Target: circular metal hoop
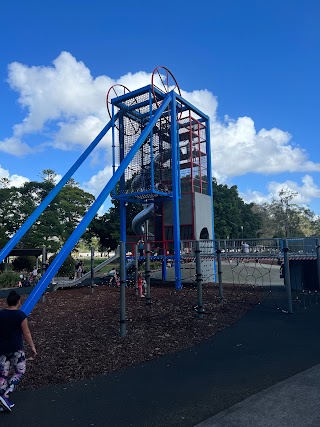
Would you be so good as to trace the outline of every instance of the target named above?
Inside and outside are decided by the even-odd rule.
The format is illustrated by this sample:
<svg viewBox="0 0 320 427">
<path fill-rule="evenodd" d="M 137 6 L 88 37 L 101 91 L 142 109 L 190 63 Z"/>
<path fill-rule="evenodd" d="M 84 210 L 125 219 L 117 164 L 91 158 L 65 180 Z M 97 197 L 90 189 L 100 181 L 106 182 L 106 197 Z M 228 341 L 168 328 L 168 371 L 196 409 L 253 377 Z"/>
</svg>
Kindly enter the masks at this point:
<svg viewBox="0 0 320 427">
<path fill-rule="evenodd" d="M 156 88 L 165 93 L 166 94 L 173 90 L 177 92 L 181 96 L 180 88 L 174 76 L 169 69 L 164 66 L 159 66 L 153 69 L 151 82 L 152 86 L 152 91 L 155 102 L 158 108 L 161 106 L 162 101 L 157 99 L 156 92 Z M 156 85 L 156 79 L 158 78 L 160 82 L 159 85 Z M 182 115 L 181 111 L 178 116 L 178 120 L 180 120 Z M 170 120 L 170 117 L 167 118 Z"/>
<path fill-rule="evenodd" d="M 111 86 L 107 93 L 106 98 L 106 102 L 108 114 L 110 118 L 111 120 L 112 118 L 112 105 L 111 101 L 114 97 L 118 97 L 120 96 L 131 92 L 127 87 L 121 84 L 116 84 L 112 86 Z M 129 122 L 129 125 L 125 126 L 125 129 L 124 134 L 127 136 L 131 136 L 137 133 L 140 129 L 140 125 L 129 118 L 127 118 Z M 115 125 L 118 130 L 119 130 L 119 126 Z"/>
</svg>

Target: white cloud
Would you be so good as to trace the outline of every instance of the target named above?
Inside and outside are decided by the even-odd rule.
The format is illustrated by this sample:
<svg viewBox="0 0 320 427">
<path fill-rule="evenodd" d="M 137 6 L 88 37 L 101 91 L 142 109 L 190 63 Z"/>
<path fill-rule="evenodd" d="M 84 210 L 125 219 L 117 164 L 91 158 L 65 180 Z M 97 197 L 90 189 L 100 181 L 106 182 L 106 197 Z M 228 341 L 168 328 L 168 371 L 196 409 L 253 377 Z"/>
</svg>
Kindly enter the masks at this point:
<svg viewBox="0 0 320 427">
<path fill-rule="evenodd" d="M 53 66 L 31 67 L 16 62 L 9 65 L 9 83 L 19 94 L 19 103 L 26 109 L 26 116 L 22 122 L 14 126 L 14 136 L 9 140 L 0 142 L 0 150 L 16 154 L 27 154 L 32 150 L 22 141 L 26 133 L 45 132 L 49 126 L 54 147 L 61 150 L 70 150 L 80 146 L 86 147 L 97 135 L 109 119 L 106 107 L 106 93 L 113 84 L 121 84 L 133 90 L 151 83 L 151 74 L 141 71 L 134 74 L 128 73 L 122 76 L 116 81 L 105 75 L 93 78 L 89 70 L 82 62 L 76 60 L 69 52 L 62 52 L 53 62 Z M 276 128 L 256 130 L 253 119 L 249 117 L 241 117 L 235 120 L 226 117 L 222 122 L 217 119 L 218 100 L 209 90 L 196 90 L 189 93 L 182 90 L 182 95 L 211 118 L 211 140 L 214 175 L 220 180 L 253 172 L 267 174 L 298 171 L 320 171 L 320 165 L 309 161 L 305 151 L 290 144 L 291 137 L 289 133 Z M 100 147 L 110 146 L 112 133 L 108 133 Z M 54 131 L 50 126 L 55 125 Z"/>
<path fill-rule="evenodd" d="M 126 75 L 120 77 L 115 83 L 124 85 L 125 86 L 131 91 L 138 89 L 147 85 L 151 83 L 151 74 L 143 71 L 138 72 L 133 74 L 131 73 L 124 74 Z"/>
<path fill-rule="evenodd" d="M 273 194 L 263 194 L 262 192 L 250 189 L 245 192 L 239 192 L 239 196 L 247 203 L 254 203 L 259 204 L 266 203 L 270 203 L 274 197 L 273 198 Z"/>
<path fill-rule="evenodd" d="M 9 74 L 8 81 L 11 87 L 19 93 L 19 103 L 26 110 L 26 115 L 23 121 L 13 126 L 13 136 L 9 139 L 0 142 L 0 150 L 16 155 L 28 154 L 34 150 L 22 141 L 25 135 L 40 132 L 51 135 L 51 141 L 45 143 L 45 146 L 51 145 L 59 150 L 71 150 L 81 146 L 86 147 L 100 132 L 109 120 L 106 104 L 106 95 L 109 88 L 115 84 L 121 84 L 133 90 L 150 83 L 151 75 L 141 71 L 135 74 L 129 73 L 122 76 L 116 81 L 107 76 L 92 77 L 90 71 L 82 62 L 76 60 L 69 52 L 62 52 L 53 62 L 53 66 L 29 67 L 23 64 L 15 62 L 9 65 Z M 111 145 L 111 131 L 98 146 L 101 147 Z"/>
<path fill-rule="evenodd" d="M 93 195 L 97 198 L 110 179 L 112 175 L 112 166 L 107 166 L 97 174 L 91 177 L 89 181 L 84 183 L 81 187 L 86 191 Z M 111 206 L 111 199 L 109 195 L 105 201 L 99 209 L 97 213 L 100 216 L 104 214 L 107 209 Z"/>
<path fill-rule="evenodd" d="M 112 79 L 106 76 L 101 76 L 94 79 L 91 75 L 89 70 L 82 62 L 78 62 L 69 52 L 62 52 L 53 62 L 53 66 L 47 67 L 30 67 L 16 62 L 9 65 L 9 76 L 8 80 L 11 87 L 19 93 L 19 102 L 26 111 L 26 116 L 22 122 L 13 127 L 13 138 L 17 141 L 22 140 L 25 135 L 40 132 L 48 132 L 48 126 L 52 137 L 52 145 L 60 149 L 71 149 L 78 145 L 87 146 L 101 130 L 109 119 L 107 113 L 105 97 L 107 89 L 114 83 Z M 12 153 L 20 154 L 19 150 L 12 149 Z M 57 129 L 54 132 L 50 126 L 55 125 Z M 0 150 L 4 151 L 4 143 L 0 145 Z"/>
<path fill-rule="evenodd" d="M 296 182 L 289 180 L 287 180 L 281 183 L 273 181 L 269 183 L 268 188 L 269 192 L 273 194 L 275 199 L 279 199 L 279 191 L 283 189 L 289 190 L 297 194 L 292 200 L 293 203 L 300 204 L 309 204 L 312 199 L 316 198 L 320 198 L 320 189 L 315 183 L 313 179 L 310 175 L 306 175 L 301 180 L 302 184 L 300 185 Z"/>
<path fill-rule="evenodd" d="M 249 172 L 253 172 L 263 174 L 274 174 L 286 172 L 303 172 L 320 171 L 320 164 L 309 161 L 306 152 L 300 148 L 294 147 L 290 144 L 291 136 L 289 133 L 276 128 L 269 130 L 261 129 L 258 133 L 255 128 L 254 121 L 249 117 L 241 117 L 234 121 L 227 117 L 223 123 L 214 120 L 211 126 L 211 141 L 213 172 L 217 178 L 223 181 L 231 177 L 244 175 Z"/>
<path fill-rule="evenodd" d="M 273 200 L 279 200 L 279 192 L 284 189 L 298 194 L 292 199 L 292 203 L 295 203 L 299 205 L 307 205 L 314 199 L 320 199 L 320 188 L 316 184 L 313 179 L 310 175 L 305 175 L 301 180 L 301 184 L 291 180 L 287 180 L 282 182 L 270 181 L 267 187 L 268 194 L 264 194 L 260 192 L 252 190 L 249 190 L 245 192 L 240 192 L 240 196 L 245 202 L 250 203 L 252 202 L 257 203 L 269 203 Z"/>
<path fill-rule="evenodd" d="M 28 182 L 31 181 L 27 178 L 26 177 L 14 174 L 10 175 L 9 171 L 1 167 L 1 164 L 0 166 L 0 178 L 5 178 L 9 179 L 10 183 L 10 186 L 19 187 L 20 187 L 26 182 Z"/>
<path fill-rule="evenodd" d="M 112 175 L 112 167 L 110 166 L 106 166 L 103 170 L 99 171 L 96 175 L 92 176 L 89 181 L 84 183 L 82 186 L 84 190 L 92 194 L 96 197 L 97 197 L 106 185 L 110 179 Z"/>
<path fill-rule="evenodd" d="M 151 83 L 151 73 L 140 71 L 136 73 L 127 73 L 115 80 L 105 75 L 94 78 L 83 62 L 79 61 L 67 52 L 62 52 L 50 66 L 29 66 L 15 62 L 9 65 L 8 83 L 19 95 L 18 101 L 26 113 L 24 119 L 13 126 L 13 135 L 0 142 L 0 151 L 18 156 L 31 154 L 44 148 L 48 151 L 52 147 L 58 150 L 76 150 L 87 147 L 109 120 L 106 105 L 106 93 L 113 84 L 121 84 L 133 90 Z M 190 92 L 182 91 L 182 96 L 208 115 L 210 119 L 210 123 L 213 175 L 221 182 L 225 182 L 229 179 L 249 173 L 269 175 L 287 172 L 298 172 L 307 173 L 320 171 L 320 164 L 310 161 L 305 150 L 292 144 L 292 135 L 278 128 L 266 129 L 256 129 L 254 119 L 247 117 L 231 118 L 227 115 L 222 121 L 218 117 L 218 99 L 211 91 L 204 89 Z M 97 160 L 106 159 L 106 168 L 100 172 L 100 176 L 107 176 L 111 165 L 111 132 L 109 132 L 98 146 L 106 151 L 106 156 L 93 155 L 91 165 L 96 164 Z M 28 146 L 25 139 L 28 134 L 45 136 L 43 142 Z M 99 173 L 86 184 L 94 190 L 99 186 Z M 252 197 L 265 197 L 253 191 Z M 303 199 L 309 199 L 305 190 Z M 308 184 L 303 184 L 300 188 L 306 188 Z"/>
<path fill-rule="evenodd" d="M 32 153 L 33 151 L 29 146 L 21 141 L 17 138 L 13 136 L 14 137 L 6 138 L 2 141 L 0 141 L 0 151 L 4 152 L 5 153 L 14 155 L 19 156 L 24 156 L 24 155 Z"/>
<path fill-rule="evenodd" d="M 53 145 L 55 148 L 63 150 L 73 150 L 75 145 L 81 145 L 85 146 L 89 145 L 101 131 L 104 127 L 106 123 L 101 120 L 97 117 L 90 115 L 83 119 L 71 119 L 67 121 L 62 121 L 58 123 L 59 128 L 60 128 L 55 137 Z M 100 141 L 99 146 L 101 147 L 107 145 L 107 143 L 111 144 L 111 135 L 110 133 Z"/>
<path fill-rule="evenodd" d="M 195 90 L 189 93 L 182 90 L 181 93 L 182 97 L 184 98 L 204 113 L 209 116 L 212 122 L 216 122 L 216 117 L 218 105 L 217 97 L 214 96 L 210 91 L 206 90 Z"/>
</svg>

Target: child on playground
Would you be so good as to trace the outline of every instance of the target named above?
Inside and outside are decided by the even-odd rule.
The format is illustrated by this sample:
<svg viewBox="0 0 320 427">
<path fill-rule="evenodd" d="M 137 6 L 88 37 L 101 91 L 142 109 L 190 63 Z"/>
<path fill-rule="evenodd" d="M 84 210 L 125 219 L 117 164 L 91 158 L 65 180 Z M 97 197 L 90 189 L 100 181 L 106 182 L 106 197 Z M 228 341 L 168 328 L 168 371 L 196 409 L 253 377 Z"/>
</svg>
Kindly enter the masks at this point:
<svg viewBox="0 0 320 427">
<path fill-rule="evenodd" d="M 110 276 L 111 274 L 111 277 L 109 281 L 109 285 L 111 286 L 115 286 L 119 287 L 120 285 L 120 276 L 118 274 L 116 268 L 115 270 L 111 270 L 109 273 Z"/>
<path fill-rule="evenodd" d="M 139 273 L 138 278 L 138 294 L 140 297 L 144 297 L 143 290 L 143 280 L 142 273 Z"/>
<path fill-rule="evenodd" d="M 23 336 L 31 348 L 34 358 L 37 353 L 29 328 L 26 314 L 20 310 L 20 295 L 12 289 L 7 296 L 7 308 L 0 310 L 0 408 L 5 411 L 11 412 L 14 405 L 9 398 L 11 394 L 24 375 L 26 370 L 26 360 L 23 343 Z"/>
</svg>

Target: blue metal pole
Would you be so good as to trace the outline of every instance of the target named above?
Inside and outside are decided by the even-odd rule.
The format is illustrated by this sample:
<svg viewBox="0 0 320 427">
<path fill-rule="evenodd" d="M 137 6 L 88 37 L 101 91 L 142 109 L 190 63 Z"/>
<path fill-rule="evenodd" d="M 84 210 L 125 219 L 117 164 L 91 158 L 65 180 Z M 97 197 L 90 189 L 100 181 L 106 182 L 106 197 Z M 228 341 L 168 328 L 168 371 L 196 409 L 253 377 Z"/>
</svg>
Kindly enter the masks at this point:
<svg viewBox="0 0 320 427">
<path fill-rule="evenodd" d="M 209 119 L 208 119 L 205 124 L 206 124 L 206 145 L 207 163 L 207 167 L 208 187 L 208 193 L 211 197 L 213 193 L 212 190 L 212 169 L 211 150 L 210 131 L 210 123 Z"/>
<path fill-rule="evenodd" d="M 171 113 L 171 133 L 172 155 L 172 173 L 173 195 L 174 226 L 173 234 L 174 238 L 174 247 L 175 269 L 175 284 L 176 290 L 180 290 L 182 287 L 181 281 L 180 254 L 180 223 L 179 206 L 179 202 L 180 174 L 179 151 L 177 123 L 176 100 L 175 93 L 173 90 L 171 93 L 172 98 L 170 115 Z"/>
<path fill-rule="evenodd" d="M 165 280 L 167 279 L 167 267 L 166 258 L 165 256 L 162 260 L 162 280 L 166 281 Z"/>
<path fill-rule="evenodd" d="M 155 189 L 154 186 L 154 162 L 153 143 L 153 136 L 154 138 L 153 131 L 152 132 L 150 135 L 150 166 L 151 166 L 150 170 L 151 174 L 151 189 L 152 193 Z M 149 96 L 149 105 L 150 117 L 152 114 L 152 92 L 150 87 Z"/>
<path fill-rule="evenodd" d="M 114 110 L 114 106 L 112 103 L 112 165 L 113 175 L 115 171 L 116 152 L 115 154 L 116 147 L 115 144 L 115 121 Z"/>
<path fill-rule="evenodd" d="M 29 217 L 26 221 L 0 252 L 0 263 L 5 258 L 6 258 L 11 251 L 21 239 L 24 235 L 38 218 L 49 204 L 56 196 L 60 192 L 63 187 L 90 154 L 100 141 L 103 138 L 110 128 L 112 124 L 112 119 L 98 135 L 87 148 L 79 158 L 47 196 Z"/>
<path fill-rule="evenodd" d="M 162 104 L 156 112 L 153 117 L 127 155 L 123 160 L 116 171 L 98 197 L 89 209 L 79 224 L 48 268 L 44 276 L 40 280 L 23 305 L 22 310 L 28 315 L 38 301 L 52 279 L 59 269 L 65 259 L 71 251 L 86 229 L 103 203 L 123 174 L 135 155 L 142 145 L 151 131 L 153 127 L 171 101 L 171 96 L 168 94 Z"/>
</svg>

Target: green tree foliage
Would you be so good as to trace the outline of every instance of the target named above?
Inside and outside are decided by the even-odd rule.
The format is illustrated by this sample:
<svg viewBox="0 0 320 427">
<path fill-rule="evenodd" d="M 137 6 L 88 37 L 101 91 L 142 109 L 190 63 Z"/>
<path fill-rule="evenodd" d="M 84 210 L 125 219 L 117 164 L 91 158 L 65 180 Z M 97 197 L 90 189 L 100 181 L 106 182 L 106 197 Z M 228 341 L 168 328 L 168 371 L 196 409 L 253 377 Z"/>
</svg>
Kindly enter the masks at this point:
<svg viewBox="0 0 320 427">
<path fill-rule="evenodd" d="M 73 277 L 75 272 L 75 268 L 76 262 L 72 256 L 70 255 L 68 255 L 59 269 L 57 274 L 58 276 L 62 276 Z M 55 259 L 56 255 L 54 255 L 49 258 L 49 265 L 51 264 L 54 259 Z"/>
<path fill-rule="evenodd" d="M 70 180 L 48 206 L 35 223 L 23 237 L 19 243 L 19 247 L 26 248 L 40 247 L 44 245 L 52 252 L 56 252 L 70 235 L 82 218 L 94 200 L 94 196 L 80 189 L 75 181 Z M 33 181 L 25 183 L 22 187 L 4 187 L 0 188 L 0 241 L 2 248 L 13 234 L 17 232 L 22 225 L 53 188 L 55 184 L 56 175 L 54 171 L 48 169 L 43 171 L 42 177 L 44 181 L 40 182 Z"/>
<path fill-rule="evenodd" d="M 89 241 L 93 235 L 99 238 L 99 248 L 101 252 L 108 252 L 116 249 L 120 241 L 120 202 L 118 199 L 112 198 L 113 205 L 103 216 L 94 218 L 89 227 L 89 233 L 86 234 L 86 240 Z M 138 203 L 126 203 L 126 231 L 127 235 L 133 235 L 132 226 L 132 222 L 135 216 L 143 209 L 143 205 Z M 127 189 L 131 187 L 131 180 L 126 182 Z M 117 191 L 119 194 L 119 188 L 120 184 L 117 184 Z"/>
<path fill-rule="evenodd" d="M 116 199 L 112 199 L 113 205 L 109 210 L 106 218 L 111 225 L 113 229 L 112 236 L 115 240 L 120 241 L 120 201 Z M 135 216 L 143 209 L 143 205 L 138 203 L 128 203 L 126 207 L 126 231 L 128 235 L 134 234 L 132 228 L 132 222 Z"/>
<path fill-rule="evenodd" d="M 228 187 L 227 185 L 219 184 L 213 179 L 214 210 L 215 224 L 215 237 L 218 239 L 224 239 L 228 238 L 233 239 L 237 239 L 253 237 L 257 237 L 257 233 L 261 225 L 261 216 L 253 211 L 254 204 L 246 204 L 239 196 L 237 186 Z"/>
<path fill-rule="evenodd" d="M 247 204 L 239 196 L 237 186 L 230 186 L 219 184 L 213 179 L 214 208 L 215 222 L 215 238 L 220 239 L 236 239 L 260 237 L 279 237 L 320 236 L 320 218 L 306 207 L 297 206 L 291 202 L 295 194 L 283 190 L 279 193 L 279 200 L 274 200 L 269 204 Z M 78 183 L 71 179 L 64 187 L 21 240 L 18 247 L 25 248 L 30 248 L 46 246 L 50 252 L 56 252 L 64 243 L 76 227 L 94 200 L 94 196 L 80 189 Z M 40 182 L 28 182 L 19 188 L 10 186 L 10 181 L 6 178 L 0 179 L 0 247 L 4 246 L 12 235 L 19 230 L 21 226 L 54 187 L 57 176 L 53 170 L 45 169 L 42 173 Z M 91 246 L 94 238 L 98 238 L 100 252 L 107 252 L 115 249 L 120 241 L 120 201 L 113 198 L 113 206 L 101 217 L 96 216 L 82 237 Z M 126 208 L 126 226 L 128 235 L 132 235 L 132 219 L 143 209 L 143 205 L 136 203 L 129 203 Z M 180 185 L 188 185 L 189 176 L 185 178 Z M 70 266 L 65 268 L 67 272 L 74 267 Z"/>
<path fill-rule="evenodd" d="M 118 239 L 113 236 L 116 234 L 115 224 L 110 221 L 110 214 L 106 212 L 102 217 L 98 218 L 98 217 L 93 220 L 89 226 L 88 237 L 91 237 L 93 235 L 97 237 L 99 241 L 99 252 L 109 252 L 116 249 L 119 243 Z"/>
<path fill-rule="evenodd" d="M 0 274 L 0 288 L 10 288 L 14 287 L 18 284 L 19 280 L 19 274 L 15 272 L 4 272 Z"/>
<path fill-rule="evenodd" d="M 36 264 L 36 257 L 32 256 L 19 256 L 15 258 L 12 263 L 13 269 L 15 271 L 21 271 L 25 269 L 26 270 L 29 272 L 33 270 L 33 269 Z"/>
<path fill-rule="evenodd" d="M 279 193 L 279 199 L 274 200 L 270 203 L 266 203 L 254 206 L 254 212 L 260 215 L 262 219 L 261 227 L 258 233 L 258 237 L 278 237 L 282 238 L 289 237 L 307 237 L 319 235 L 320 227 L 319 219 L 308 207 L 298 206 L 297 204 L 291 203 L 296 194 L 288 190 L 282 189 Z"/>
</svg>

